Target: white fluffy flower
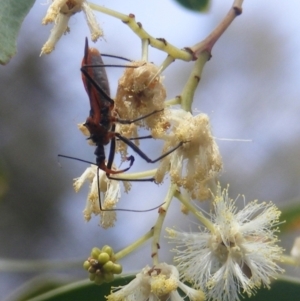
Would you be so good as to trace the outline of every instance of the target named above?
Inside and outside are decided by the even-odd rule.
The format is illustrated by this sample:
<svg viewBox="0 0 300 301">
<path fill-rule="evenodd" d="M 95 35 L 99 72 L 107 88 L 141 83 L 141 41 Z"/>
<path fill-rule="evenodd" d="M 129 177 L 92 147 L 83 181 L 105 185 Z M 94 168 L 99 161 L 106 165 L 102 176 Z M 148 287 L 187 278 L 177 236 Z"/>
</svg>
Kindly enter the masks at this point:
<svg viewBox="0 0 300 301">
<path fill-rule="evenodd" d="M 85 0 L 53 0 L 47 11 L 46 15 L 43 20 L 41 24 L 55 23 L 55 24 L 51 31 L 49 38 L 42 48 L 41 55 L 51 53 L 54 49 L 56 44 L 63 34 L 69 32 L 68 23 L 71 16 L 78 12 L 83 11 L 86 17 L 87 23 L 91 33 L 91 39 L 96 42 L 99 37 L 103 36 L 103 33 L 98 24 L 93 12 Z"/>
<path fill-rule="evenodd" d="M 180 282 L 178 270 L 174 266 L 161 263 L 151 268 L 147 265 L 141 272 L 137 274 L 135 279 L 131 281 L 128 285 L 122 287 L 114 288 L 114 292 L 107 297 L 107 301 L 131 301 L 135 300 L 144 301 L 168 300 L 173 301 L 181 301 L 185 300 L 179 294 L 177 290 L 179 287 L 191 301 L 202 301 L 206 298 L 202 291 L 193 289 Z"/>
<path fill-rule="evenodd" d="M 213 203 L 214 213 L 210 214 L 211 229 L 200 229 L 200 233 L 185 233 L 176 231 L 172 229 L 167 229 L 171 241 L 177 244 L 175 251 L 176 252 L 175 261 L 183 279 L 192 283 L 195 287 L 203 290 L 209 300 L 238 301 L 241 293 L 245 293 L 249 296 L 253 295 L 261 285 L 269 287 L 271 278 L 275 278 L 277 274 L 284 271 L 276 264 L 281 260 L 282 248 L 277 245 L 278 240 L 275 234 L 278 229 L 273 227 L 278 224 L 280 212 L 276 206 L 270 202 L 260 204 L 256 201 L 250 202 L 242 210 L 238 211 L 233 200 L 229 198 L 227 189 L 222 192 L 219 185 L 217 194 Z"/>
<path fill-rule="evenodd" d="M 102 209 L 113 209 L 116 205 L 119 200 L 121 195 L 119 181 L 113 180 L 108 179 L 104 171 L 100 170 L 95 165 L 91 165 L 91 167 L 88 167 L 80 177 L 75 179 L 73 185 L 76 192 L 80 190 L 84 182 L 89 181 L 90 183 L 90 191 L 88 195 L 85 208 L 83 212 L 84 213 L 84 217 L 88 222 L 91 218 L 92 214 L 96 215 L 100 214 L 101 219 L 99 224 L 104 228 L 113 227 L 116 220 L 116 211 L 101 211 L 99 205 L 99 200 L 103 199 L 102 204 Z M 98 194 L 98 184 L 101 193 L 100 199 Z M 99 185 L 97 179 L 97 169 L 99 176 Z"/>
<path fill-rule="evenodd" d="M 209 196 L 209 191 L 207 187 L 207 182 L 212 179 L 216 178 L 222 168 L 222 159 L 217 145 L 211 133 L 209 118 L 206 114 L 201 114 L 194 116 L 190 113 L 183 110 L 168 110 L 168 119 L 171 125 L 169 133 L 162 133 L 157 137 L 166 141 L 162 153 L 165 153 L 178 145 L 181 142 L 185 142 L 182 146 L 161 160 L 155 178 L 158 183 L 161 183 L 166 173 L 169 172 L 173 183 L 183 187 L 189 192 L 192 199 L 204 200 Z"/>
</svg>

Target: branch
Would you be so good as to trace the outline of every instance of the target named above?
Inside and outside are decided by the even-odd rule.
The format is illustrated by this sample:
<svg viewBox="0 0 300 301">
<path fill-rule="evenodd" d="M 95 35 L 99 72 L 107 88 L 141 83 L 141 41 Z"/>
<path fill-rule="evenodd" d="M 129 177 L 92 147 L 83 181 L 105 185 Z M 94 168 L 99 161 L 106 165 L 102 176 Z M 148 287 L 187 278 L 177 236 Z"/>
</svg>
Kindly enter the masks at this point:
<svg viewBox="0 0 300 301">
<path fill-rule="evenodd" d="M 181 50 L 169 43 L 164 39 L 159 38 L 157 39 L 153 37 L 149 34 L 142 28 L 142 24 L 140 22 L 136 22 L 134 14 L 129 14 L 129 16 L 101 6 L 92 3 L 88 3 L 90 7 L 95 10 L 109 15 L 119 19 L 123 21 L 137 36 L 144 40 L 148 40 L 149 44 L 150 45 L 167 53 L 175 59 L 180 59 L 184 61 L 189 61 L 193 60 L 193 56 L 188 49 Z"/>
<path fill-rule="evenodd" d="M 186 47 L 183 51 L 169 43 L 163 38 L 154 38 L 143 29 L 141 22 L 136 22 L 134 14 L 129 14 L 129 16 L 107 8 L 92 3 L 88 3 L 90 7 L 95 10 L 101 12 L 119 19 L 129 26 L 130 29 L 139 37 L 143 40 L 148 40 L 149 45 L 150 45 L 167 53 L 174 59 L 180 59 L 184 61 L 190 61 L 195 60 L 199 57 L 200 53 L 207 52 L 211 57 L 211 51 L 213 47 L 216 42 L 222 35 L 226 30 L 235 18 L 242 13 L 242 6 L 243 0 L 234 0 L 233 4 L 230 10 L 226 16 L 207 38 L 191 47 Z"/>
<path fill-rule="evenodd" d="M 198 58 L 200 54 L 200 53 L 207 52 L 211 55 L 211 51 L 213 47 L 216 42 L 222 35 L 237 16 L 239 16 L 242 12 L 242 6 L 243 0 L 234 0 L 234 2 L 231 8 L 225 17 L 220 23 L 213 31 L 210 35 L 209 35 L 201 42 L 196 44 L 192 47 L 190 49 L 194 54 L 195 57 Z"/>
</svg>

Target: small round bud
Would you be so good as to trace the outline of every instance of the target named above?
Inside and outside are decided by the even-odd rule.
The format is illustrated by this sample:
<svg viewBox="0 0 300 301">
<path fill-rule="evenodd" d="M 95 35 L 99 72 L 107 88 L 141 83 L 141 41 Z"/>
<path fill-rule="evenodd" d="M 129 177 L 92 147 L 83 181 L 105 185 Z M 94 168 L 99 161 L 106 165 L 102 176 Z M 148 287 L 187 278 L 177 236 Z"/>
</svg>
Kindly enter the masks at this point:
<svg viewBox="0 0 300 301">
<path fill-rule="evenodd" d="M 100 269 L 97 269 L 95 273 L 97 277 L 98 276 L 102 276 L 103 274 Z"/>
<path fill-rule="evenodd" d="M 107 282 L 112 282 L 114 279 L 114 275 L 111 273 L 106 273 L 104 276 L 104 277 L 105 282 L 109 283 Z"/>
<path fill-rule="evenodd" d="M 118 264 L 114 264 L 113 267 L 112 273 L 115 274 L 121 274 L 122 272 L 122 265 Z"/>
<path fill-rule="evenodd" d="M 117 260 L 114 253 L 110 256 L 110 259 L 112 262 L 116 262 Z"/>
<path fill-rule="evenodd" d="M 90 281 L 94 281 L 96 277 L 96 274 L 89 274 L 89 277 Z"/>
<path fill-rule="evenodd" d="M 102 276 L 96 276 L 94 280 L 95 284 L 100 285 L 104 282 L 104 277 Z"/>
<path fill-rule="evenodd" d="M 97 260 L 93 258 L 89 258 L 89 260 L 88 260 L 91 266 L 97 266 L 98 265 L 98 261 Z"/>
<path fill-rule="evenodd" d="M 94 274 L 96 272 L 96 268 L 91 266 L 88 270 L 89 273 Z"/>
<path fill-rule="evenodd" d="M 91 256 L 92 258 L 97 259 L 99 254 L 100 254 L 101 250 L 99 248 L 95 247 L 94 247 L 91 252 Z"/>
<path fill-rule="evenodd" d="M 98 257 L 98 260 L 99 264 L 103 265 L 110 260 L 110 258 L 109 254 L 105 252 L 101 252 Z"/>
<path fill-rule="evenodd" d="M 102 248 L 102 251 L 106 253 L 110 256 L 112 256 L 114 252 L 113 251 L 113 250 L 110 246 L 106 245 Z"/>
<path fill-rule="evenodd" d="M 103 266 L 103 270 L 105 273 L 110 272 L 112 272 L 114 267 L 114 263 L 111 261 L 106 262 Z"/>
<path fill-rule="evenodd" d="M 89 261 L 84 261 L 83 266 L 84 269 L 87 270 L 89 269 L 91 265 Z"/>
</svg>

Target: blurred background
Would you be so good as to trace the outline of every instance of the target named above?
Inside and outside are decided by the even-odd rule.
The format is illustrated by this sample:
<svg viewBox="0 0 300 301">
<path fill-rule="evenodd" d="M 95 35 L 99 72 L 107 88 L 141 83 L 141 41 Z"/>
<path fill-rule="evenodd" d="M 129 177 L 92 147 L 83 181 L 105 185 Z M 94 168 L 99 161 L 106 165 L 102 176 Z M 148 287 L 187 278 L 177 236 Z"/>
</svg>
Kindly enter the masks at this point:
<svg viewBox="0 0 300 301">
<path fill-rule="evenodd" d="M 98 226 L 99 219 L 95 216 L 88 224 L 84 221 L 82 213 L 87 195 L 88 186 L 76 195 L 71 184 L 74 177 L 78 177 L 89 166 L 76 160 L 58 159 L 57 154 L 63 154 L 95 162 L 94 148 L 88 145 L 84 137 L 77 129 L 77 124 L 85 121 L 89 111 L 88 99 L 81 81 L 80 69 L 85 37 L 90 34 L 82 13 L 74 15 L 69 22 L 71 32 L 59 41 L 54 52 L 50 55 L 39 57 L 41 47 L 48 38 L 52 25 L 42 26 L 41 21 L 49 7 L 37 1 L 24 22 L 18 40 L 18 53 L 7 66 L 0 66 L 1 101 L 0 105 L 0 258 L 19 259 L 57 259 L 66 260 L 87 258 L 93 246 L 112 245 L 116 251 L 126 246 L 151 228 L 157 216 L 157 212 L 141 213 L 119 212 L 116 228 L 105 230 Z M 193 105 L 194 111 L 207 113 L 210 117 L 214 135 L 218 138 L 237 139 L 250 139 L 252 142 L 218 141 L 224 163 L 224 171 L 220 180 L 223 186 L 230 184 L 230 196 L 235 199 L 238 194 L 244 194 L 247 200 L 273 201 L 281 208 L 299 200 L 300 152 L 300 90 L 299 86 L 300 52 L 299 18 L 300 2 L 295 0 L 284 3 L 278 0 L 255 1 L 244 1 L 243 14 L 233 22 L 229 29 L 216 44 L 212 52 L 213 57 L 206 65 Z M 232 1 L 214 0 L 207 14 L 200 14 L 184 9 L 171 0 L 144 2 L 133 0 L 97 1 L 97 3 L 126 14 L 133 13 L 148 33 L 155 37 L 163 38 L 180 48 L 193 45 L 206 37 L 228 11 Z M 122 21 L 96 12 L 99 23 L 104 31 L 105 37 L 94 45 L 103 53 L 115 54 L 132 59 L 139 59 L 141 52 L 140 41 Z M 168 185 L 156 186 L 150 183 L 134 183 L 129 195 L 123 194 L 121 202 L 123 208 L 147 209 L 162 203 Z M 176 61 L 164 72 L 168 98 L 172 98 L 179 94 L 194 64 Z M 0 271 L 0 296 L 5 296 L 37 274 L 33 273 L 9 273 Z M 125 271 L 136 270 L 151 262 L 149 245 L 139 249 L 138 257 L 130 256 L 122 261 Z M 184 217 L 179 211 L 180 206 L 175 199 L 165 226 L 177 225 L 181 229 L 190 229 L 193 216 Z M 54 273 L 68 280 L 84 279 L 87 273 L 80 269 Z M 112 94 L 115 95 L 118 79 L 124 70 L 107 68 Z M 159 141 L 142 142 L 141 147 L 153 158 L 158 157 Z M 167 55 L 151 47 L 149 59 L 159 65 Z M 154 168 L 136 156 L 136 160 L 132 171 Z M 291 248 L 294 236 L 300 234 L 295 232 L 281 238 L 287 250 Z M 169 246 L 162 243 L 161 261 L 170 259 Z M 105 63 L 117 63 L 113 60 L 105 59 Z M 294 274 L 299 276 L 300 272 L 293 270 Z"/>
</svg>

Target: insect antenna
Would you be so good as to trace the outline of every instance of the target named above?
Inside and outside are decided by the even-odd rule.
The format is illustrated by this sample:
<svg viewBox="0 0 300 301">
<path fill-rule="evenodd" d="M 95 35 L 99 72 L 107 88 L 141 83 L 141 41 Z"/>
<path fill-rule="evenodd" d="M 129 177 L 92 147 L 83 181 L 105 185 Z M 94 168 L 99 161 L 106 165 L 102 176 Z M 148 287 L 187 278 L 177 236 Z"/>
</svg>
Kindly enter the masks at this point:
<svg viewBox="0 0 300 301">
<path fill-rule="evenodd" d="M 122 60 L 129 61 L 127 62 L 132 62 L 132 60 L 130 60 L 130 59 L 115 55 L 107 54 L 103 54 L 102 52 L 101 56 L 106 57 L 116 58 Z"/>
</svg>

